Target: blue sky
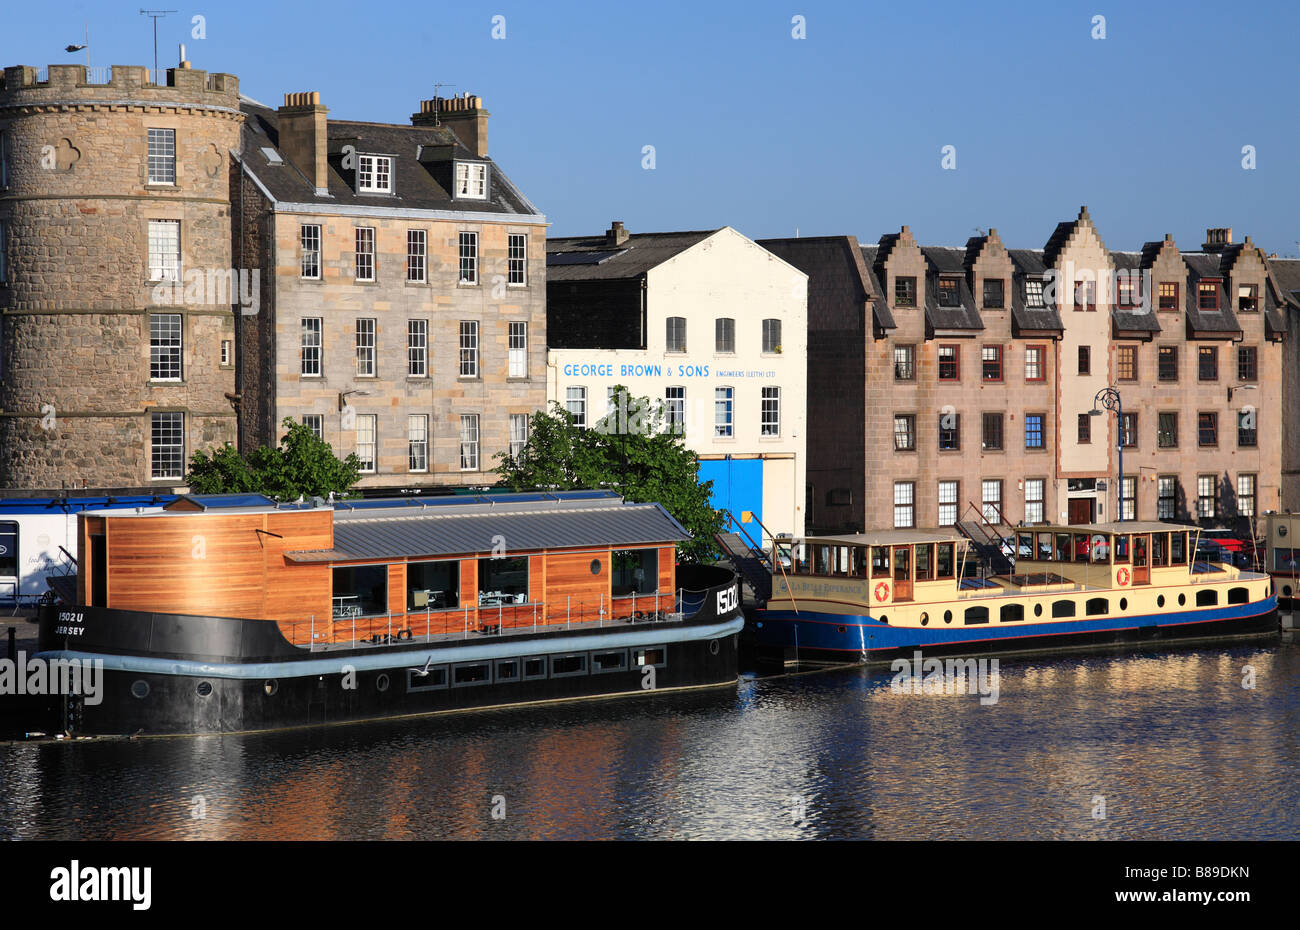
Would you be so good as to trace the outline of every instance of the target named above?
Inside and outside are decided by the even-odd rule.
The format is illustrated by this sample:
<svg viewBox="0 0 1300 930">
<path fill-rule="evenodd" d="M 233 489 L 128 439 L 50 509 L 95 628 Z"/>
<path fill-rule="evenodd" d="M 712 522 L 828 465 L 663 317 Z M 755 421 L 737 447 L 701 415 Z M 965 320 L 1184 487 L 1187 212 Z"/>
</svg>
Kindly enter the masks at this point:
<svg viewBox="0 0 1300 930">
<path fill-rule="evenodd" d="M 336 118 L 406 122 L 437 81 L 482 96 L 491 114 L 491 153 L 552 222 L 551 235 L 591 234 L 620 218 L 634 231 L 734 227 L 753 238 L 853 233 L 870 242 L 906 223 L 924 244 L 957 245 L 992 225 L 1012 247 L 1042 247 L 1056 224 L 1087 204 L 1109 248 L 1132 249 L 1169 231 L 1184 249 L 1198 247 L 1207 226 L 1231 226 L 1269 251 L 1295 256 L 1300 238 L 1300 121 L 1297 114 L 1295 35 L 1300 34 L 1300 5 L 1289 3 L 1112 2 L 993 3 L 733 2 L 407 2 L 223 2 L 175 6 L 159 27 L 159 63 L 174 64 L 181 40 L 196 68 L 236 73 L 245 94 L 275 105 L 286 91 L 318 90 Z M 151 25 L 137 4 L 83 0 L 69 3 L 5 3 L 0 61 L 9 65 L 85 61 L 62 46 L 82 42 L 83 20 L 90 20 L 92 65 L 152 63 Z M 941 168 L 941 149 L 955 146 L 956 170 Z M 655 170 L 642 169 L 644 145 L 655 145 Z M 206 39 L 191 37 L 195 15 L 205 16 Z M 1256 169 L 1241 167 L 1245 145 L 1255 146 Z M 491 38 L 495 15 L 505 16 L 505 39 Z M 805 17 L 806 39 L 792 38 L 794 16 Z M 1092 39 L 1096 15 L 1105 16 L 1106 39 Z"/>
</svg>

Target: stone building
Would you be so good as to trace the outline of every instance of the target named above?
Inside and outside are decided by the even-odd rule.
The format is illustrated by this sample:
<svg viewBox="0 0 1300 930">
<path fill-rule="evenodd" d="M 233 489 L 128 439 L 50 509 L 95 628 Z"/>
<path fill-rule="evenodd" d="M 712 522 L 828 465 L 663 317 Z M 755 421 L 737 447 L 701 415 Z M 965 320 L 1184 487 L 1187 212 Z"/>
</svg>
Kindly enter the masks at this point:
<svg viewBox="0 0 1300 930">
<path fill-rule="evenodd" d="M 262 292 L 258 312 L 240 314 L 238 391 L 241 447 L 276 442 L 284 417 L 308 423 L 342 455 L 356 451 L 364 467 L 360 488 L 494 484 L 495 455 L 527 440 L 528 417 L 546 404 L 545 219 L 488 155 L 488 113 L 474 96 L 424 101 L 408 126 L 329 119 L 317 93 L 285 94 L 284 105 L 274 109 L 245 98 L 242 148 L 231 174 L 236 258 L 241 267 L 261 268 Z"/>
<path fill-rule="evenodd" d="M 1295 410 L 1294 384 L 1285 407 L 1284 372 L 1296 369 L 1294 341 L 1284 350 L 1288 313 L 1296 312 L 1296 294 L 1280 281 L 1279 266 L 1251 242 L 1233 243 L 1231 229 L 1211 229 L 1201 250 L 1181 253 L 1168 235 L 1134 252 L 1109 251 L 1084 207 L 1076 219 L 1060 224 L 1043 249 L 1007 249 L 994 229 L 959 248 L 919 247 L 908 228 L 865 247 L 850 238 L 769 240 L 759 243 L 809 273 L 809 524 L 819 531 L 906 526 L 934 526 L 981 518 L 993 523 L 1106 521 L 1118 517 L 1120 491 L 1124 519 L 1178 519 L 1241 527 L 1263 511 L 1286 506 L 1283 487 L 1285 410 Z M 1124 414 L 1091 415 L 1097 392 L 1110 385 L 1119 390 Z M 1117 484 L 1117 443 L 1123 438 L 1124 480 Z M 1287 459 L 1294 480 L 1294 448 Z"/>
<path fill-rule="evenodd" d="M 807 435 L 805 409 L 806 274 L 729 227 L 708 231 L 632 233 L 617 221 L 603 235 L 548 240 L 549 398 L 564 405 L 580 424 L 591 426 L 609 413 L 613 387 L 624 384 L 633 395 L 663 403 L 665 412 L 683 430 L 685 444 L 699 456 L 701 481 L 712 481 L 712 502 L 743 520 L 746 511 L 757 517 L 771 534 L 802 534 Z M 753 540 L 766 539 L 762 531 L 752 527 Z"/>
<path fill-rule="evenodd" d="M 111 74 L 75 65 L 5 67 L 0 85 L 0 489 L 110 488 L 167 489 L 180 484 L 190 452 L 236 438 L 233 300 L 225 284 L 232 269 L 229 206 L 229 151 L 239 148 L 242 115 L 236 77 L 194 70 L 185 64 L 152 77 L 144 67 L 113 66 Z"/>
</svg>

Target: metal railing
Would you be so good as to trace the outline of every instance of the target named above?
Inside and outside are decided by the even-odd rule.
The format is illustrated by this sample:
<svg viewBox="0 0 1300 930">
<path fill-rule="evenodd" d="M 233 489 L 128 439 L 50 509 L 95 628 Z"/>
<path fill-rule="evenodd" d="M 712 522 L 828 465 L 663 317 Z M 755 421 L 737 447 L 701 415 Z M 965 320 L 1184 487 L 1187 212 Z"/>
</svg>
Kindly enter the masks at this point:
<svg viewBox="0 0 1300 930">
<path fill-rule="evenodd" d="M 584 599 L 570 598 L 550 603 L 537 602 L 473 606 L 436 610 L 430 609 L 365 616 L 309 617 L 298 621 L 278 621 L 281 632 L 290 643 L 315 649 L 341 644 L 389 645 L 438 639 L 527 634 L 585 625 L 609 626 L 619 624 L 670 622 L 700 610 L 708 592 L 680 589 L 675 593 L 635 594 L 610 598 Z"/>
</svg>

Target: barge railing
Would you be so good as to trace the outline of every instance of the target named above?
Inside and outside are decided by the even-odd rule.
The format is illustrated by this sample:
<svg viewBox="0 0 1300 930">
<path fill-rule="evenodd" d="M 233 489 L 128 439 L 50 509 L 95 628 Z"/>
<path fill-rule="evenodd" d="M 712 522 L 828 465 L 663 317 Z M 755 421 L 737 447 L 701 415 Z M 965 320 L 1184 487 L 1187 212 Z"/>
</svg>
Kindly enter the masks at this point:
<svg viewBox="0 0 1300 930">
<path fill-rule="evenodd" d="M 292 644 L 315 649 L 341 644 L 396 644 L 416 640 L 431 642 L 436 638 L 456 637 L 464 639 L 594 625 L 598 627 L 632 624 L 651 624 L 679 620 L 700 611 L 711 589 L 679 589 L 675 592 L 631 593 L 610 598 L 566 598 L 563 603 L 530 602 L 463 605 L 449 608 L 377 613 L 365 616 L 356 611 L 326 619 L 313 614 L 303 620 L 278 622 L 282 633 Z"/>
</svg>

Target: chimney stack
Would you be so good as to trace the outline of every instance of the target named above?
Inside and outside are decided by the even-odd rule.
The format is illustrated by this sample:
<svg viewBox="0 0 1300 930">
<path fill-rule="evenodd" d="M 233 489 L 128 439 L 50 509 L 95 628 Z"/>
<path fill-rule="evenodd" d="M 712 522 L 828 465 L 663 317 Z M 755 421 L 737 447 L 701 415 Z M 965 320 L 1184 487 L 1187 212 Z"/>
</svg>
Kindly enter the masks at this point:
<svg viewBox="0 0 1300 930">
<path fill-rule="evenodd" d="M 420 112 L 412 115 L 411 120 L 413 126 L 430 126 L 441 125 L 447 127 L 465 147 L 481 158 L 488 155 L 488 123 L 490 114 L 483 106 L 481 97 L 465 94 L 450 98 L 436 98 L 420 101 Z"/>
<path fill-rule="evenodd" d="M 607 244 L 612 245 L 621 245 L 625 243 L 630 235 L 625 228 L 623 221 L 613 221 L 609 230 L 607 230 L 605 235 Z"/>
<path fill-rule="evenodd" d="M 327 108 L 320 104 L 319 92 L 285 93 L 283 106 L 278 109 L 279 146 L 292 164 L 315 186 L 317 195 L 323 196 L 328 194 L 327 136 Z"/>
<path fill-rule="evenodd" d="M 1207 229 L 1206 240 L 1202 248 L 1204 252 L 1211 253 L 1222 252 L 1228 246 L 1232 244 L 1232 227 Z"/>
</svg>

